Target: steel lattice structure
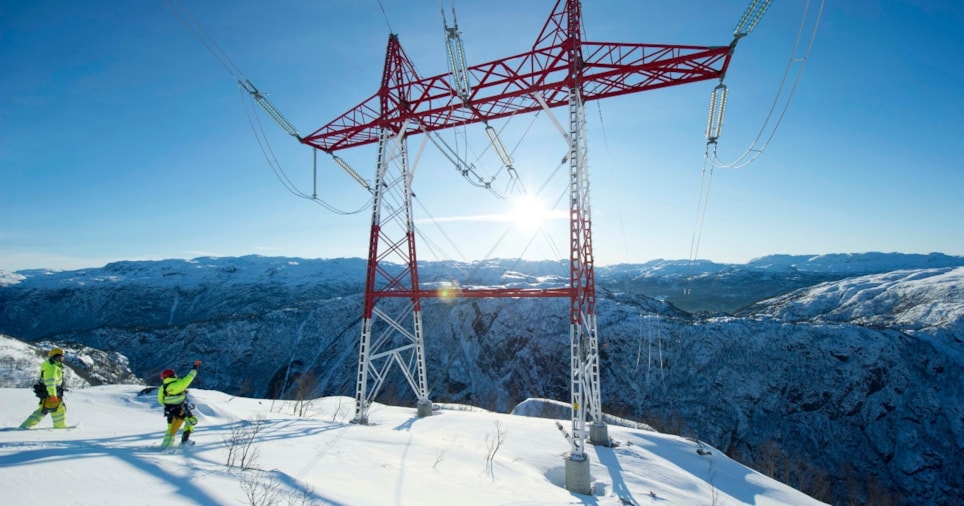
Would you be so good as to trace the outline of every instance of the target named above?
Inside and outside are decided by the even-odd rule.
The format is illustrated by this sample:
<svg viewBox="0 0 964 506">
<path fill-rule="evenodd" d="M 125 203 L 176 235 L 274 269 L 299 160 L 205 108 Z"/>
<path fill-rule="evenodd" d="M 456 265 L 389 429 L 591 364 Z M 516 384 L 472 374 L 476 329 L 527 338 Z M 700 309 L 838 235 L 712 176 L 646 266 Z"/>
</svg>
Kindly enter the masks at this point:
<svg viewBox="0 0 964 506">
<path fill-rule="evenodd" d="M 565 106 L 570 99 L 569 88 L 578 89 L 583 102 L 700 81 L 722 78 L 729 64 L 734 44 L 717 47 L 598 42 L 582 41 L 580 37 L 580 6 L 578 0 L 558 0 L 554 10 L 531 50 L 521 54 L 466 68 L 472 84 L 470 99 L 464 102 L 446 74 L 420 79 L 395 36 L 390 36 L 382 83 L 376 94 L 301 140 L 305 144 L 330 152 L 378 142 L 382 128 L 409 135 L 487 121 L 541 109 L 540 98 L 550 107 Z"/>
<path fill-rule="evenodd" d="M 738 37 L 729 46 L 696 46 L 595 42 L 581 40 L 581 8 L 579 0 L 558 0 L 530 51 L 464 69 L 471 90 L 453 88 L 449 73 L 422 79 L 404 52 L 396 35 L 390 34 L 381 84 L 376 94 L 299 141 L 328 153 L 378 142 L 378 157 L 375 180 L 356 391 L 356 423 L 367 424 L 368 410 L 393 365 L 399 365 L 417 397 L 420 417 L 431 413 L 425 363 L 421 299 L 453 295 L 419 288 L 410 171 L 407 142 L 409 137 L 468 124 L 482 123 L 522 113 L 567 106 L 569 124 L 570 286 L 544 290 L 506 289 L 458 290 L 457 297 L 569 297 L 570 309 L 572 433 L 566 433 L 575 459 L 583 456 L 585 439 L 608 445 L 600 401 L 598 341 L 584 106 L 588 101 L 724 77 Z M 586 428 L 589 415 L 593 427 Z"/>
</svg>

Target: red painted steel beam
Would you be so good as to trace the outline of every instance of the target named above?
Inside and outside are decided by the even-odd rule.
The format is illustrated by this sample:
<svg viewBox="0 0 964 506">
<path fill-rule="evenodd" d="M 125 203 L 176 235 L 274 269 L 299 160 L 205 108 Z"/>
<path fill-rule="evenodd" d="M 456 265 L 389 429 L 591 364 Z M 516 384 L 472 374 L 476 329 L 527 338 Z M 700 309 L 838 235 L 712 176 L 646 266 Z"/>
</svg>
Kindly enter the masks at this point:
<svg viewBox="0 0 964 506">
<path fill-rule="evenodd" d="M 451 288 L 409 290 L 375 291 L 372 295 L 377 298 L 412 298 L 416 297 L 425 298 L 548 298 L 557 298 L 570 297 L 574 290 L 568 287 L 544 289 L 506 288 L 481 288 L 477 289 L 465 288 Z"/>
<path fill-rule="evenodd" d="M 407 125 L 408 134 L 440 130 L 535 111 L 542 108 L 532 93 L 539 94 L 550 107 L 564 106 L 568 101 L 569 65 L 566 41 L 554 45 L 468 68 L 473 85 L 469 103 L 464 103 L 450 83 L 449 73 L 419 79 L 394 35 L 389 40 L 386 70 L 379 92 L 300 141 L 328 153 L 377 142 L 380 128 L 385 127 L 398 132 L 412 119 L 415 123 Z M 577 80 L 581 85 L 583 101 L 588 101 L 718 78 L 724 75 L 731 59 L 733 46 L 701 46 L 590 42 L 578 42 L 584 59 Z"/>
</svg>

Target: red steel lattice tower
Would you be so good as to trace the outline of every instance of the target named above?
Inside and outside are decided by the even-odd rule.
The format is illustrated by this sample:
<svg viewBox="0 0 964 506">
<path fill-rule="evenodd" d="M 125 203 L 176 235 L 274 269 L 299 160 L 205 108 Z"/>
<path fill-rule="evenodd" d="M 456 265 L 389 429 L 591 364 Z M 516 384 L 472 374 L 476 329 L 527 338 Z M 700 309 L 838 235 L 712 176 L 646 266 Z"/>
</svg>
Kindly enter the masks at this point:
<svg viewBox="0 0 964 506">
<path fill-rule="evenodd" d="M 568 107 L 570 286 L 545 290 L 503 289 L 459 290 L 458 297 L 569 297 L 570 309 L 572 433 L 565 433 L 572 447 L 572 459 L 584 458 L 584 440 L 608 445 L 600 398 L 598 342 L 584 105 L 587 101 L 713 79 L 721 79 L 727 70 L 738 36 L 727 46 L 693 46 L 583 41 L 581 37 L 581 7 L 578 0 L 558 0 L 530 51 L 464 69 L 472 89 L 453 88 L 448 73 L 426 78 L 418 76 L 395 35 L 390 35 L 381 85 L 377 93 L 300 141 L 327 153 L 377 142 L 378 148 L 356 391 L 356 423 L 367 424 L 368 410 L 393 365 L 399 365 L 418 399 L 419 417 L 432 413 L 426 375 L 420 299 L 441 296 L 438 292 L 419 288 L 410 171 L 407 143 L 409 137 L 458 126 L 495 120 L 513 115 L 564 106 Z"/>
</svg>

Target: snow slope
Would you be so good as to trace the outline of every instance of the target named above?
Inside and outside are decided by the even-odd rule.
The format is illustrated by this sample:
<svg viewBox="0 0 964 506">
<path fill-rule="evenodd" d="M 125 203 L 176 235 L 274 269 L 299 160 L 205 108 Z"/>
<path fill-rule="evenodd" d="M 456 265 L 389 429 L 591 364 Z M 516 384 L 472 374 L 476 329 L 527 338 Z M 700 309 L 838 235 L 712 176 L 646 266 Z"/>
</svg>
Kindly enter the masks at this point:
<svg viewBox="0 0 964 506">
<path fill-rule="evenodd" d="M 49 417 L 33 430 L 15 429 L 37 404 L 30 389 L 0 388 L 0 471 L 4 505 L 35 504 L 52 492 L 58 505 L 127 504 L 177 505 L 208 504 L 266 504 L 399 505 L 490 505 L 637 504 L 692 505 L 697 504 L 812 505 L 821 503 L 729 459 L 712 447 L 709 455 L 697 454 L 698 442 L 639 429 L 611 426 L 608 434 L 619 443 L 616 447 L 589 447 L 593 496 L 572 494 L 564 486 L 564 455 L 569 446 L 550 420 L 447 407 L 426 418 L 416 419 L 414 409 L 374 405 L 369 426 L 352 425 L 353 398 L 333 397 L 312 400 L 303 417 L 295 416 L 293 403 L 234 397 L 212 390 L 192 390 L 191 396 L 200 420 L 193 447 L 163 451 L 158 448 L 165 422 L 154 394 L 134 385 L 105 385 L 70 391 L 67 395 L 68 423 L 80 425 L 72 430 L 52 430 Z M 253 434 L 246 470 L 228 464 L 228 441 L 240 434 Z"/>
</svg>

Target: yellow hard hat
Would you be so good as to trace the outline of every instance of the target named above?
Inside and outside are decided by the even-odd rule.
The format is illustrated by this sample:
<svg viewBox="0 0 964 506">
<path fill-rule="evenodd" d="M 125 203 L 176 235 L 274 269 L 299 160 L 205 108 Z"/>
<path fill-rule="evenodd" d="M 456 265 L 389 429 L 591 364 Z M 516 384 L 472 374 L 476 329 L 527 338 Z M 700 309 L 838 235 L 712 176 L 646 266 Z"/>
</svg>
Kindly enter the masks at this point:
<svg viewBox="0 0 964 506">
<path fill-rule="evenodd" d="M 58 347 L 50 350 L 48 354 L 49 357 L 53 357 L 59 355 L 64 355 L 64 350 Z"/>
</svg>

